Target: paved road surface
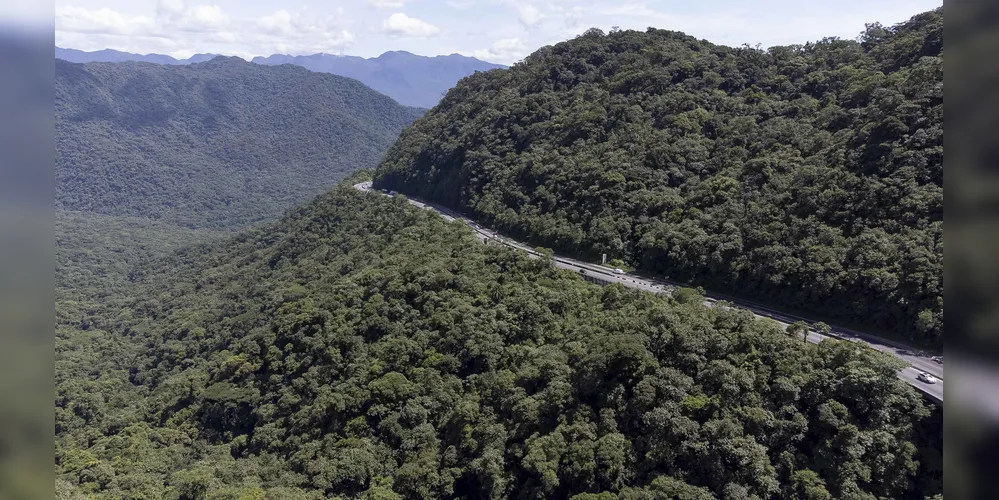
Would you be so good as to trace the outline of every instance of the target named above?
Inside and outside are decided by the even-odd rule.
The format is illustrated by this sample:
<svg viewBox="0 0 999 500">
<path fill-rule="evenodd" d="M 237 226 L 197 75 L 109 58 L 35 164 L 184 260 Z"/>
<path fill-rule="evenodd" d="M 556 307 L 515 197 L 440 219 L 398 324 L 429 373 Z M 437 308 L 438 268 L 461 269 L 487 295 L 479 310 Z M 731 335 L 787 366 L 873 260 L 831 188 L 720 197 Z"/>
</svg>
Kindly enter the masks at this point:
<svg viewBox="0 0 999 500">
<path fill-rule="evenodd" d="M 813 331 L 809 333 L 808 341 L 816 343 L 830 337 L 842 340 L 865 343 L 873 348 L 893 355 L 905 361 L 910 365 L 899 373 L 899 377 L 941 404 L 943 400 L 943 364 L 932 360 L 932 355 L 909 347 L 847 328 L 832 326 L 831 334 L 826 336 Z M 555 266 L 576 272 L 584 271 L 590 277 L 608 283 L 619 283 L 628 287 L 654 293 L 668 293 L 672 287 L 683 285 L 669 280 L 631 274 L 617 274 L 612 268 L 568 258 L 555 256 Z M 448 221 L 462 220 L 472 228 L 480 240 L 493 240 L 524 251 L 537 258 L 538 254 L 532 247 L 502 236 L 443 206 L 408 198 L 409 203 L 422 208 L 436 211 Z M 749 310 L 756 316 L 770 318 L 785 327 L 799 319 L 811 323 L 807 319 L 784 313 L 750 301 L 708 291 L 705 304 L 710 306 L 719 301 L 726 301 L 735 306 Z M 927 384 L 916 379 L 922 370 L 933 375 L 940 380 L 934 384 Z M 381 193 L 371 188 L 371 181 L 354 185 L 355 189 Z"/>
</svg>

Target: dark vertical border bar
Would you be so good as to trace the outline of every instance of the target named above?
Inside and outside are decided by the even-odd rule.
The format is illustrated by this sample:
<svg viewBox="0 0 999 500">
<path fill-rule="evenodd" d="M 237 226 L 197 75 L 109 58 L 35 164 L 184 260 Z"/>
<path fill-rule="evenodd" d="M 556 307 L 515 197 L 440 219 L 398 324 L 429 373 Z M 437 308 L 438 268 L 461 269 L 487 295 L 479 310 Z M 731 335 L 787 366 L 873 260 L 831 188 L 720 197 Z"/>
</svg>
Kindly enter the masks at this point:
<svg viewBox="0 0 999 500">
<path fill-rule="evenodd" d="M 54 203 L 54 125 L 53 106 L 54 100 L 53 33 L 51 17 L 42 21 L 3 17 L 5 10 L 0 9 L 0 174 L 0 341 L 0 499 L 53 498 L 54 413 L 53 408 L 54 346 Z"/>
<path fill-rule="evenodd" d="M 987 0 L 954 0 L 945 2 L 945 96 L 945 198 L 946 207 L 945 304 L 946 386 L 948 397 L 944 410 L 944 462 L 945 496 L 949 499 L 991 498 L 997 490 L 995 464 L 999 463 L 999 357 L 999 232 L 999 102 L 999 65 L 995 60 L 999 47 L 999 2 Z"/>
</svg>

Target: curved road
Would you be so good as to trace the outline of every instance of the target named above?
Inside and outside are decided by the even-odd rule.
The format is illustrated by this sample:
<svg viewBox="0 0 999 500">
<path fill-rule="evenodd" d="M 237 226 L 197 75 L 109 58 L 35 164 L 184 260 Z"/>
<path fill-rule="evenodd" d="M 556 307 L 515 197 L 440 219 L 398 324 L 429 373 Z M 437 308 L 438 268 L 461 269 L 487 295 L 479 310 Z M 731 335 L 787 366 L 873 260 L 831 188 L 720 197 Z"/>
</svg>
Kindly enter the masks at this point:
<svg viewBox="0 0 999 500">
<path fill-rule="evenodd" d="M 809 332 L 808 340 L 814 344 L 829 338 L 864 343 L 872 348 L 894 355 L 910 365 L 899 372 L 899 377 L 937 402 L 943 404 L 943 364 L 933 360 L 932 355 L 925 352 L 874 336 L 846 328 L 833 326 L 829 336 L 813 331 Z M 579 273 L 583 270 L 589 278 L 608 283 L 619 283 L 627 287 L 655 293 L 668 293 L 670 289 L 683 284 L 668 280 L 630 274 L 617 274 L 610 268 L 573 259 L 555 256 L 555 266 Z M 502 236 L 445 207 L 408 198 L 408 202 L 418 207 L 438 212 L 446 221 L 461 220 L 473 229 L 480 240 L 492 240 L 523 251 L 536 257 L 540 254 L 529 246 Z M 723 301 L 750 311 L 759 318 L 765 317 L 776 321 L 785 328 L 790 324 L 799 320 L 811 323 L 807 319 L 781 312 L 753 302 L 713 292 L 707 292 L 705 305 L 711 306 L 716 302 Z M 917 379 L 920 372 L 927 372 L 939 379 L 936 384 L 928 384 Z M 372 189 L 371 181 L 353 185 L 355 189 L 393 196 Z"/>
</svg>

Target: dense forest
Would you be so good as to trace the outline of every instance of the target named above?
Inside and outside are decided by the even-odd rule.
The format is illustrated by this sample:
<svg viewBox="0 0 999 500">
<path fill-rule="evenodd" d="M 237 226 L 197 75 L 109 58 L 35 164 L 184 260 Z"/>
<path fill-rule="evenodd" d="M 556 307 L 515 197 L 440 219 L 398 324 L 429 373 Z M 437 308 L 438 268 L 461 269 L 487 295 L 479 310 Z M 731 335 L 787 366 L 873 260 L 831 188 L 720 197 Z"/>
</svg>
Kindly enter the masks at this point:
<svg viewBox="0 0 999 500">
<path fill-rule="evenodd" d="M 106 296 L 117 294 L 120 288 L 128 285 L 133 269 L 155 259 L 162 258 L 183 247 L 200 243 L 220 240 L 235 233 L 231 231 L 210 229 L 189 229 L 140 217 L 112 216 L 88 213 L 59 211 L 55 213 L 55 297 L 57 301 L 71 301 L 80 305 L 103 301 Z"/>
<path fill-rule="evenodd" d="M 56 378 L 56 494 L 60 498 L 287 499 L 571 498 L 576 500 L 754 498 L 921 498 L 941 492 L 939 410 L 932 415 L 918 393 L 896 377 L 898 360 L 850 341 L 811 344 L 741 309 L 702 306 L 702 297 L 688 294 L 647 294 L 616 286 L 601 288 L 551 264 L 502 246 L 482 245 L 462 222 L 449 223 L 400 199 L 352 190 L 356 176 L 277 222 L 230 238 L 175 250 L 167 257 L 132 265 L 127 277 L 84 306 L 66 296 L 57 303 Z M 63 258 L 92 268 L 90 274 L 121 273 L 98 260 L 77 259 L 70 244 Z M 145 227 L 101 220 L 119 234 L 144 231 Z M 114 242 L 82 242 L 82 246 L 116 251 Z M 61 224 L 95 223 L 68 218 Z"/>
<path fill-rule="evenodd" d="M 280 216 L 287 209 L 325 191 L 356 170 L 374 167 L 400 132 L 423 112 L 402 106 L 357 81 L 333 75 L 313 73 L 295 66 L 262 66 L 234 58 L 220 57 L 204 63 L 180 66 L 133 62 L 76 64 L 56 59 L 55 137 L 56 209 L 119 216 L 137 216 L 191 228 L 233 228 Z"/>
<path fill-rule="evenodd" d="M 462 80 L 436 107 L 403 133 L 377 171 L 374 184 L 449 205 L 501 230 L 569 254 L 592 257 L 605 253 L 646 271 L 662 273 L 712 288 L 879 329 L 920 344 L 942 346 L 943 164 L 943 13 L 939 8 L 892 27 L 872 24 L 855 40 L 829 38 L 809 44 L 768 48 L 718 46 L 680 33 L 649 28 L 648 32 L 591 30 L 573 40 L 542 48 L 509 69 L 476 74 Z"/>
</svg>

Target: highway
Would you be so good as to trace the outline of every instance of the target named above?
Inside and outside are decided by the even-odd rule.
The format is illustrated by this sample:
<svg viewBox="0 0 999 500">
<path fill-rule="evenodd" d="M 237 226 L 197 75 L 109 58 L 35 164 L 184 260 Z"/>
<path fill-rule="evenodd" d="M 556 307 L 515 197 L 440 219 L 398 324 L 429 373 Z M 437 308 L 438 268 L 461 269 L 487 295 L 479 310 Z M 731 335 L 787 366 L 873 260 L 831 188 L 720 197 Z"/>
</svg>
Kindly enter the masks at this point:
<svg viewBox="0 0 999 500">
<path fill-rule="evenodd" d="M 829 338 L 863 343 L 874 349 L 891 354 L 906 362 L 909 366 L 900 371 L 898 376 L 937 403 L 943 404 L 943 362 L 934 361 L 931 354 L 871 335 L 831 324 L 832 330 L 828 336 L 814 331 L 809 331 L 808 340 L 814 344 Z M 558 256 L 554 257 L 556 267 L 585 275 L 587 279 L 609 283 L 619 283 L 624 286 L 653 293 L 669 293 L 672 288 L 687 285 L 669 280 L 633 274 L 619 274 L 609 267 Z M 497 242 L 523 251 L 534 257 L 540 256 L 532 247 L 505 237 L 445 207 L 407 197 L 409 203 L 421 208 L 435 211 L 448 221 L 461 220 L 473 229 L 480 240 Z M 768 318 L 777 322 L 784 328 L 796 321 L 814 322 L 805 318 L 792 315 L 749 301 L 709 291 L 706 295 L 706 305 L 710 307 L 721 301 L 750 311 L 758 318 Z M 390 196 L 373 189 L 370 181 L 353 185 L 355 189 Z M 929 384 L 916 379 L 920 372 L 927 372 L 939 380 L 934 384 Z"/>
</svg>

